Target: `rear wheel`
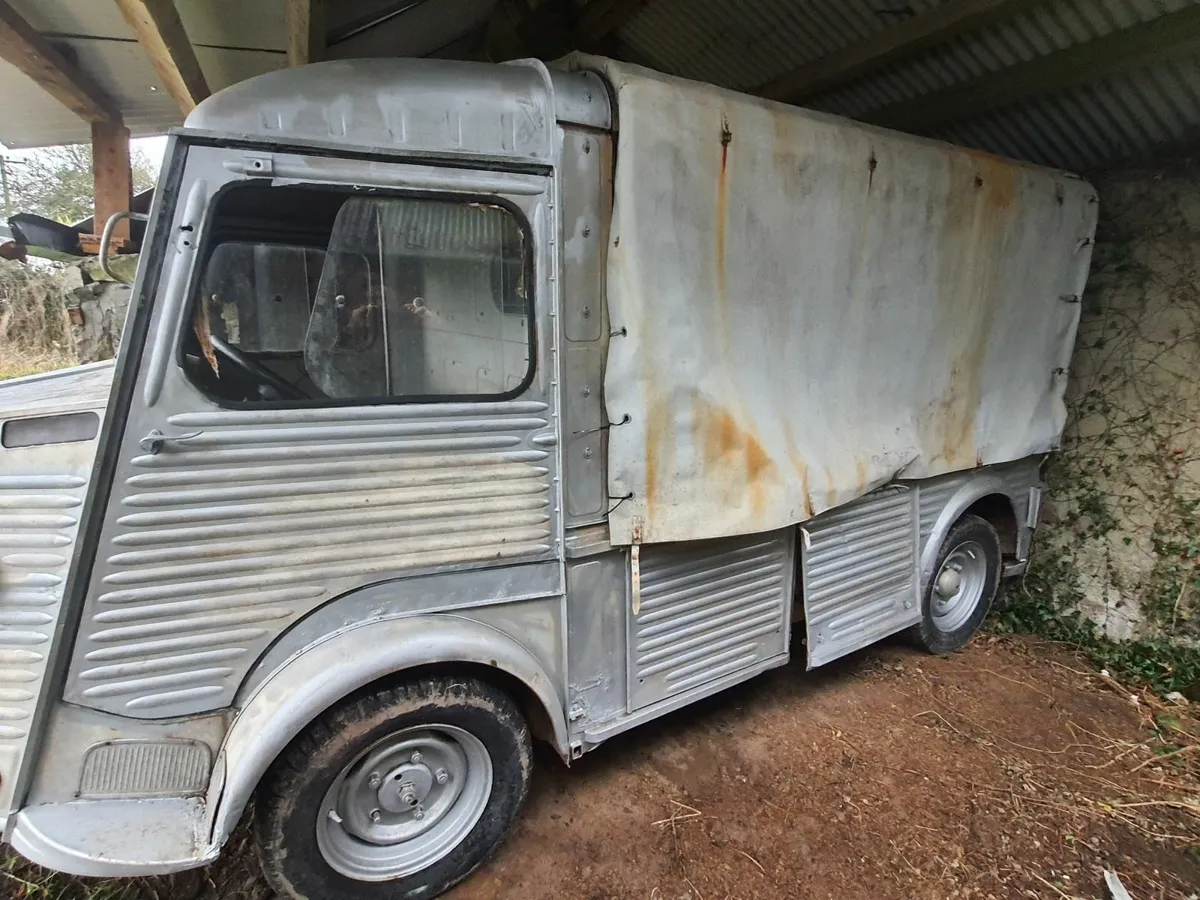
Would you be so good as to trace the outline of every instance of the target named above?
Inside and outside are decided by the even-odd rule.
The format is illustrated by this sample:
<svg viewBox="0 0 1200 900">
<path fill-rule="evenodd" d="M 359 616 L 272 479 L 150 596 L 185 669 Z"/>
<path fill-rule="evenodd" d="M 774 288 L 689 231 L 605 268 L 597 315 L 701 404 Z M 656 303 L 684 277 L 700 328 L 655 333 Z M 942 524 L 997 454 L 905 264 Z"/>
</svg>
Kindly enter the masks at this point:
<svg viewBox="0 0 1200 900">
<path fill-rule="evenodd" d="M 527 792 L 531 766 L 529 730 L 511 698 L 491 686 L 472 679 L 429 678 L 355 698 L 325 714 L 293 742 L 268 773 L 256 799 L 256 836 L 264 872 L 278 892 L 294 898 L 376 900 L 437 896 L 474 870 L 499 844 L 518 813 Z"/>
<path fill-rule="evenodd" d="M 1001 568 L 1001 552 L 998 536 L 990 523 L 976 515 L 963 515 L 950 530 L 940 549 L 932 577 L 923 597 L 921 622 L 912 629 L 913 638 L 928 651 L 938 654 L 950 652 L 965 645 L 983 622 L 998 591 Z"/>
</svg>

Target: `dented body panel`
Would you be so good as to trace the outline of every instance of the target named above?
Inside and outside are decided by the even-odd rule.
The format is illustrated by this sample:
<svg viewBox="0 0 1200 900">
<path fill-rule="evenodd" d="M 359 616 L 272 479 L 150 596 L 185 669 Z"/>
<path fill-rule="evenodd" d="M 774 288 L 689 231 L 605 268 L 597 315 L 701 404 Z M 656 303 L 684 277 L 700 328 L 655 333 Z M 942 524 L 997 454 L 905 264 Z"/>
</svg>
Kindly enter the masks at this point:
<svg viewBox="0 0 1200 900">
<path fill-rule="evenodd" d="M 613 331 L 604 386 L 609 418 L 609 494 L 626 498 L 608 519 L 614 544 L 666 542 L 765 532 L 802 522 L 898 478 L 917 479 L 1020 459 L 1055 449 L 1066 418 L 1063 395 L 1096 221 L 1096 194 L 1079 178 L 659 74 L 625 64 L 584 59 L 573 64 L 602 70 L 615 90 L 620 123 L 613 217 L 608 257 L 608 302 Z"/>
</svg>

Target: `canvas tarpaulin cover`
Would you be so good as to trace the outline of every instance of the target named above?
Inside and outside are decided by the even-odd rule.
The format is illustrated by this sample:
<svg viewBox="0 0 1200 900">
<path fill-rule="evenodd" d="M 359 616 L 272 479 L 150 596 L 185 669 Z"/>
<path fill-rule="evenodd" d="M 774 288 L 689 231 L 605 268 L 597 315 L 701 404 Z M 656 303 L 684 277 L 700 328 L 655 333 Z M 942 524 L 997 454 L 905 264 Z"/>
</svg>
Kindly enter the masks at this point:
<svg viewBox="0 0 1200 900">
<path fill-rule="evenodd" d="M 689 82 L 606 60 L 575 58 L 573 67 L 598 69 L 614 88 L 619 126 L 612 226 L 608 248 L 607 297 L 613 329 L 605 378 L 609 433 L 609 493 L 618 501 L 610 516 L 611 540 L 618 544 L 678 541 L 769 531 L 798 523 L 898 478 L 914 479 L 1027 457 L 1054 449 L 1065 423 L 1064 391 L 1098 208 L 1094 188 L 1073 176 Z"/>
</svg>

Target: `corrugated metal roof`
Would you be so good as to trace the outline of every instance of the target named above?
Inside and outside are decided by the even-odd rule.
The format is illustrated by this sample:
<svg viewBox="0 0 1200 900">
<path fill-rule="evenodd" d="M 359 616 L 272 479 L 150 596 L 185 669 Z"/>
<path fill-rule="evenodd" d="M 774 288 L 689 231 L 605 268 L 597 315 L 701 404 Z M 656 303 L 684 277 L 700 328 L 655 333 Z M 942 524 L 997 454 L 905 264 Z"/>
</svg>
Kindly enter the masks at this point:
<svg viewBox="0 0 1200 900">
<path fill-rule="evenodd" d="M 788 71 L 832 53 L 908 17 L 906 13 L 887 13 L 886 9 L 909 9 L 918 14 L 941 5 L 940 0 L 912 0 L 903 4 L 881 0 L 817 0 L 800 3 L 790 0 L 741 0 L 735 4 L 719 0 L 653 0 L 620 29 L 619 37 L 639 58 L 666 72 L 741 90 L 751 90 Z"/>
<path fill-rule="evenodd" d="M 619 54 L 670 73 L 748 91 L 909 19 L 961 0 L 649 0 L 617 31 Z M 1045 94 L 941 128 L 934 136 L 1008 155 L 1075 169 L 1085 169 L 1187 140 L 1200 132 L 1200 51 L 1190 56 L 1166 59 L 1083 86 Z M 1032 10 L 875 71 L 806 102 L 813 107 L 868 120 L 885 106 L 912 101 L 1200 4 L 1200 0 L 1046 0 Z M 8 0 L 36 29 L 74 54 L 80 65 L 119 104 L 134 135 L 158 132 L 179 122 L 180 116 L 111 0 Z M 469 56 L 497 0 L 340 0 L 329 5 L 330 56 Z M 283 0 L 175 0 L 212 90 L 284 65 Z M 87 140 L 88 127 L 10 65 L 0 62 L 0 140 L 13 147 Z"/>
<path fill-rule="evenodd" d="M 802 3 L 785 0 L 653 0 L 622 27 L 618 36 L 636 58 L 664 71 L 747 91 L 883 30 L 898 21 L 944 4 L 945 0 L 812 0 Z M 1074 169 L 1084 169 L 1179 142 L 1200 131 L 1200 55 L 1177 61 L 1165 61 L 1084 87 L 1051 93 L 941 129 L 933 136 L 1007 155 Z M 872 112 L 895 103 L 916 98 L 1197 5 L 1196 0 L 1052 0 L 1008 22 L 969 34 L 912 58 L 881 68 L 842 88 L 809 101 L 807 106 L 869 120 Z"/>
<path fill-rule="evenodd" d="M 937 136 L 959 143 L 1069 168 L 1089 168 L 1122 156 L 1151 151 L 1164 144 L 1179 141 L 1200 125 L 1200 53 L 1182 63 L 1165 62 L 1081 88 L 1049 94 L 936 132 Z M 1088 42 L 1120 30 L 1196 4 L 1193 0 L 1060 0 L 1016 17 L 1009 23 L 963 37 L 915 59 L 893 65 L 814 103 L 819 108 L 856 118 L 870 118 L 871 111 L 896 102 L 915 98 L 1060 50 Z"/>
</svg>

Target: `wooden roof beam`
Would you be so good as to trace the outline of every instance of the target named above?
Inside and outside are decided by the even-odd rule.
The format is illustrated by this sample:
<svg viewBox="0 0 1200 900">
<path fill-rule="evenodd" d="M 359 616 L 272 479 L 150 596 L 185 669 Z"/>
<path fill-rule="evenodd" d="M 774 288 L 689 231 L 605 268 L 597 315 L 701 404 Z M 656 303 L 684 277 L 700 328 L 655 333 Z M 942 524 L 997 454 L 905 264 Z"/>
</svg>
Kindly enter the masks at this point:
<svg viewBox="0 0 1200 900">
<path fill-rule="evenodd" d="M 577 31 L 580 44 L 585 45 L 594 44 L 621 27 L 633 17 L 650 0 L 593 0 L 583 8 Z"/>
<path fill-rule="evenodd" d="M 286 27 L 286 49 L 288 66 L 296 66 L 321 61 L 325 55 L 327 40 L 326 0 L 284 0 Z"/>
<path fill-rule="evenodd" d="M 1099 81 L 1114 74 L 1174 58 L 1190 56 L 1200 51 L 1200 6 L 1193 6 L 1085 43 L 984 75 L 959 85 L 894 104 L 866 113 L 863 117 L 867 122 L 913 132 L 928 133 L 948 124 L 968 119 L 989 111 L 1035 97 Z"/>
<path fill-rule="evenodd" d="M 185 116 L 211 93 L 193 48 L 172 0 L 115 0 L 117 6 L 145 52 L 168 93 Z"/>
<path fill-rule="evenodd" d="M 1045 0 L 957 0 L 883 29 L 880 33 L 800 67 L 752 91 L 767 98 L 792 103 L 800 103 L 876 69 L 949 41 L 959 36 L 1014 17 Z"/>
<path fill-rule="evenodd" d="M 0 0 L 0 58 L 22 71 L 38 85 L 73 112 L 88 122 L 121 123 L 121 117 L 116 107 L 94 81 L 79 71 L 58 51 L 35 30 L 4 0 Z"/>
</svg>

